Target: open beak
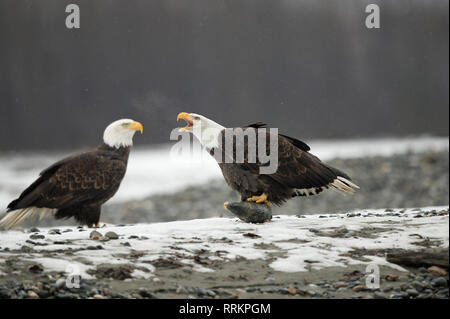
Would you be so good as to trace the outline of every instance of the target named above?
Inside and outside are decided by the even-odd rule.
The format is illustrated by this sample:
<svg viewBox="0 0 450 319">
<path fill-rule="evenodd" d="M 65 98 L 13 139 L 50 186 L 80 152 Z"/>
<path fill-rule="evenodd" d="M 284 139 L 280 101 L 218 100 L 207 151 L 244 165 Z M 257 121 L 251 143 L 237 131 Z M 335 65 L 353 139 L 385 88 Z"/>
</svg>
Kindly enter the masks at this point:
<svg viewBox="0 0 450 319">
<path fill-rule="evenodd" d="M 181 128 L 177 131 L 182 132 L 189 130 L 193 127 L 193 119 L 191 115 L 185 112 L 180 112 L 177 117 L 177 121 L 180 121 L 178 120 L 183 119 L 187 124 L 185 127 Z"/>
<path fill-rule="evenodd" d="M 140 131 L 142 135 L 143 131 L 143 125 L 140 123 L 136 121 L 132 122 L 129 126 L 128 129 L 136 131 Z"/>
</svg>

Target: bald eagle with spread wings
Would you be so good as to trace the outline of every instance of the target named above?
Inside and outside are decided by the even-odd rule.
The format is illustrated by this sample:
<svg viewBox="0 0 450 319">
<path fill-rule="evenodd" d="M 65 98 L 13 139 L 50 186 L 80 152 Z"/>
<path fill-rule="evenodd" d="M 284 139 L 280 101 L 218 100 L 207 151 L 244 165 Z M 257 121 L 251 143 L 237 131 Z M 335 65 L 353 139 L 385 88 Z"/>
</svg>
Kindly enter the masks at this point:
<svg viewBox="0 0 450 319">
<path fill-rule="evenodd" d="M 0 226 L 8 229 L 17 225 L 27 218 L 53 216 L 57 219 L 64 219 L 72 217 L 80 223 L 90 226 L 98 226 L 101 212 L 101 206 L 116 193 L 126 172 L 128 159 L 133 136 L 136 131 L 144 131 L 141 123 L 128 119 L 122 119 L 112 123 L 104 130 L 103 143 L 93 150 L 74 155 L 57 162 L 41 172 L 39 178 L 23 191 L 20 196 L 9 204 L 7 208 L 7 213 L 0 221 Z"/>
<path fill-rule="evenodd" d="M 227 128 L 201 115 L 183 112 L 178 114 L 177 120 L 182 119 L 188 124 L 184 127 L 179 129 L 180 132 L 191 132 L 206 149 L 212 155 L 217 159 L 225 180 L 230 187 L 240 193 L 242 201 L 280 205 L 287 200 L 294 197 L 316 195 L 327 189 L 333 189 L 344 194 L 354 194 L 358 187 L 347 174 L 325 163 L 309 152 L 311 147 L 299 140 L 279 133 L 276 137 L 263 123 L 252 124 L 241 128 L 246 134 L 241 142 L 234 136 L 232 142 L 232 150 L 227 152 L 225 139 L 228 130 L 236 130 L 236 128 Z M 265 165 L 257 155 L 254 161 L 250 161 L 250 145 L 248 135 L 248 131 L 253 131 L 257 141 L 261 137 L 265 138 L 266 151 L 270 151 L 270 141 L 276 138 L 278 149 L 277 167 L 275 172 L 267 174 L 262 174 L 260 168 Z M 244 149 L 243 161 L 237 161 L 236 154 L 239 147 Z M 222 157 L 213 155 L 220 153 Z M 255 148 L 257 154 L 258 143 Z M 230 160 L 223 160 L 228 156 Z"/>
</svg>

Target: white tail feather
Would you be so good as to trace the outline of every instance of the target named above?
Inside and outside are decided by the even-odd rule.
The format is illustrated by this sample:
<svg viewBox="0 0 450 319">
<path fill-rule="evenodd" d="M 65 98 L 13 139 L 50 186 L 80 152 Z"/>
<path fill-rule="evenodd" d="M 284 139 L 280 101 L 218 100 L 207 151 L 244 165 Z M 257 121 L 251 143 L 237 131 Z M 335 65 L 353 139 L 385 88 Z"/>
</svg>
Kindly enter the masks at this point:
<svg viewBox="0 0 450 319">
<path fill-rule="evenodd" d="M 39 217 L 41 219 L 47 216 L 54 215 L 58 209 L 43 208 L 31 207 L 15 210 L 8 213 L 0 221 L 0 227 L 7 229 L 9 229 L 16 226 L 22 222 L 26 219 Z"/>
<path fill-rule="evenodd" d="M 329 185 L 335 190 L 341 193 L 346 194 L 353 194 L 357 191 L 355 190 L 360 188 L 358 186 L 347 179 L 343 177 L 339 176 Z"/>
<path fill-rule="evenodd" d="M 331 187 L 336 191 L 344 195 L 349 194 L 354 194 L 360 187 L 355 184 L 344 177 L 339 176 L 326 186 L 309 188 L 307 189 L 295 189 L 294 194 L 298 196 L 307 196 L 316 195 L 320 193 L 327 188 Z"/>
</svg>

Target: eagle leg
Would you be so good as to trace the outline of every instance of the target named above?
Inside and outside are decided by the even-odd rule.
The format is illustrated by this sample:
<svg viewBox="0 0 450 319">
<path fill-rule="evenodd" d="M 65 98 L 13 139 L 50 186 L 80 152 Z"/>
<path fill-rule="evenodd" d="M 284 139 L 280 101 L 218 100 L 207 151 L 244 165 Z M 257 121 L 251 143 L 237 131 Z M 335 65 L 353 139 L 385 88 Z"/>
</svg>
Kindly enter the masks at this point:
<svg viewBox="0 0 450 319">
<path fill-rule="evenodd" d="M 268 200 L 267 199 L 267 194 L 263 193 L 259 196 L 253 196 L 247 199 L 247 201 L 259 203 L 263 203 L 267 205 L 268 206 L 270 206 L 270 204 Z"/>
</svg>

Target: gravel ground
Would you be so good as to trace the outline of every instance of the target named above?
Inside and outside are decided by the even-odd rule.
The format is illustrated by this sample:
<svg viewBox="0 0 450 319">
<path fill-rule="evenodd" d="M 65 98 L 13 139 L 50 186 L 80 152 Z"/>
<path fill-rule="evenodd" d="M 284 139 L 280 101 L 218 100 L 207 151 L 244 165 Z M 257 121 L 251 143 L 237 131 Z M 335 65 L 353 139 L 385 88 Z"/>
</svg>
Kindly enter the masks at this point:
<svg viewBox="0 0 450 319">
<path fill-rule="evenodd" d="M 284 258 L 286 253 L 267 238 L 256 234 L 264 226 L 253 226 L 256 233 L 249 233 L 246 224 L 236 220 L 236 230 L 227 237 L 215 238 L 208 227 L 206 238 L 204 232 L 185 233 L 192 237 L 182 238 L 180 233 L 164 235 L 168 241 L 173 235 L 174 244 L 163 244 L 160 251 L 143 250 L 136 247 L 152 247 L 153 239 L 134 232 L 132 225 L 102 228 L 93 231 L 82 227 L 76 228 L 42 229 L 32 228 L 16 234 L 20 239 L 8 248 L 0 248 L 0 298 L 39 299 L 51 298 L 62 299 L 92 298 L 99 299 L 122 298 L 218 298 L 228 299 L 249 298 L 306 298 L 449 299 L 448 258 L 446 266 L 404 267 L 408 271 L 398 269 L 391 264 L 380 264 L 380 288 L 372 289 L 367 286 L 366 265 L 357 263 L 370 262 L 370 257 L 385 259 L 387 253 L 397 253 L 401 251 L 395 243 L 385 246 L 378 244 L 375 249 L 363 249 L 353 248 L 338 257 L 346 266 L 332 266 L 316 269 L 314 259 L 307 261 L 307 271 L 288 272 L 275 270 L 270 265 L 279 258 Z M 290 240 L 291 244 L 302 243 L 306 249 L 316 247 L 319 238 L 332 238 L 332 243 L 359 238 L 358 243 L 367 240 L 379 242 L 389 234 L 404 231 L 413 225 L 418 225 L 408 237 L 415 251 L 448 253 L 448 238 L 426 238 L 419 234 L 427 223 L 436 225 L 440 231 L 448 225 L 448 208 L 436 210 L 387 210 L 375 213 L 351 213 L 340 215 L 319 216 L 315 219 L 332 222 L 340 219 L 345 226 L 360 220 L 366 226 L 358 230 L 348 230 L 344 228 L 306 228 L 315 239 L 308 245 L 304 237 Z M 87 272 L 96 279 L 81 279 L 80 288 L 66 288 L 67 273 L 46 268 L 41 260 L 50 258 L 60 260 L 72 260 L 92 266 Z M 239 255 L 234 258 L 227 258 L 227 251 L 237 246 L 243 248 L 245 243 L 253 243 L 254 247 L 267 253 L 265 258 L 248 259 Z M 144 271 L 142 263 L 153 266 L 152 276 L 143 279 L 136 270 Z M 95 258 L 104 258 L 104 252 L 112 252 L 114 257 L 107 262 L 95 263 Z M 299 215 L 297 226 L 303 228 L 310 218 Z M 157 259 L 146 259 L 147 254 L 160 253 Z M 126 227 L 135 235 L 120 235 Z M 224 250 L 217 250 L 212 246 L 219 241 Z M 199 271 L 203 266 L 214 271 Z M 116 247 L 124 247 L 121 251 Z"/>
</svg>

